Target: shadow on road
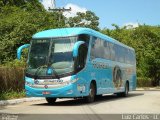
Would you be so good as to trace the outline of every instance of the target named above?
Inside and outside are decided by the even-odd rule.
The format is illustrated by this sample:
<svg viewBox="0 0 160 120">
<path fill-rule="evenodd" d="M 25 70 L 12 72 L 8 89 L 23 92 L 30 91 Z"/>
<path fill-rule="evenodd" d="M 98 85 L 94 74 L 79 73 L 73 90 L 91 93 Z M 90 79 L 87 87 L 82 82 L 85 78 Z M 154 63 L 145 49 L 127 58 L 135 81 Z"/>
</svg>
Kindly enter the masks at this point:
<svg viewBox="0 0 160 120">
<path fill-rule="evenodd" d="M 114 94 L 110 95 L 106 95 L 101 97 L 97 99 L 96 100 L 94 103 L 91 103 L 95 105 L 96 104 L 103 103 L 104 102 L 117 101 L 121 99 L 131 99 L 132 97 L 141 96 L 145 94 L 143 93 L 131 93 L 126 97 L 118 97 L 118 96 Z"/>
<path fill-rule="evenodd" d="M 86 103 L 85 99 L 75 99 L 77 100 L 73 99 L 67 100 L 64 99 L 64 101 L 58 101 L 53 104 L 55 105 L 51 105 L 46 102 L 47 103 L 36 104 L 32 104 L 32 106 L 76 106 L 85 105 L 89 103 Z M 94 102 L 89 105 L 94 105 L 104 102 L 116 101 L 122 99 L 129 99 L 133 97 L 140 96 L 144 95 L 144 93 L 130 93 L 128 97 L 117 97 L 117 95 L 107 95 L 97 98 L 96 98 L 95 102 Z"/>
</svg>

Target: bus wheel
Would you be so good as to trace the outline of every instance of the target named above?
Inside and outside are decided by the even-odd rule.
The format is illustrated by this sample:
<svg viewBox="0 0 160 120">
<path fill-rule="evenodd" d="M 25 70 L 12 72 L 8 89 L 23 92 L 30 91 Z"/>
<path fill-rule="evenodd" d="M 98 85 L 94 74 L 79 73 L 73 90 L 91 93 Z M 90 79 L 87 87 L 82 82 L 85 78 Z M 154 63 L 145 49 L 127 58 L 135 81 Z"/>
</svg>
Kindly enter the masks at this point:
<svg viewBox="0 0 160 120">
<path fill-rule="evenodd" d="M 57 98 L 46 97 L 46 102 L 47 100 L 48 104 L 54 104 Z"/>
<path fill-rule="evenodd" d="M 127 83 L 126 81 L 125 90 L 123 93 L 123 97 L 127 97 L 129 93 L 129 86 L 128 81 Z"/>
<path fill-rule="evenodd" d="M 128 82 L 126 82 L 125 89 L 125 91 L 121 93 L 117 93 L 117 96 L 122 97 L 127 97 L 129 93 L 129 86 Z"/>
<path fill-rule="evenodd" d="M 86 100 L 89 104 L 90 103 L 94 102 L 96 93 L 96 88 L 93 82 L 90 84 L 90 90 L 89 94 L 86 98 Z"/>
</svg>

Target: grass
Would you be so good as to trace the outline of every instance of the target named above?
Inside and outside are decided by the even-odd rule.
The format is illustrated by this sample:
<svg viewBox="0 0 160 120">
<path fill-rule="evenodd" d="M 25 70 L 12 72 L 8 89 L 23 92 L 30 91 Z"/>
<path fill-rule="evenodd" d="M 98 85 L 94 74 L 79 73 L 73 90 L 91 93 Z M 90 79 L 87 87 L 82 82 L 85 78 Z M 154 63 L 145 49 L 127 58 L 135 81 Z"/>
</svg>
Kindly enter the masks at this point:
<svg viewBox="0 0 160 120">
<path fill-rule="evenodd" d="M 21 98 L 25 97 L 25 91 L 24 90 L 19 92 L 15 91 L 7 91 L 0 93 L 0 100 L 7 100 L 14 99 Z"/>
</svg>

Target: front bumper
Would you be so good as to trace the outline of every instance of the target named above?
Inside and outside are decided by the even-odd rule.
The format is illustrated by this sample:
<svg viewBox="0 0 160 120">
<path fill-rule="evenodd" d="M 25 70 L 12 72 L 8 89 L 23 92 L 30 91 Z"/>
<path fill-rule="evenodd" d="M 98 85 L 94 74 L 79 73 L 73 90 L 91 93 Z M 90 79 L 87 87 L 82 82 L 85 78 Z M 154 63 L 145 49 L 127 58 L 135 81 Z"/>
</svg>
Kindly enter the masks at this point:
<svg viewBox="0 0 160 120">
<path fill-rule="evenodd" d="M 27 85 L 25 85 L 26 95 L 26 96 L 31 97 L 48 97 L 63 98 L 67 98 L 80 97 L 87 96 L 86 92 L 82 92 L 77 90 L 77 85 L 75 84 L 70 84 L 63 87 L 59 88 L 48 88 L 50 89 L 42 88 L 34 88 Z M 48 94 L 43 94 L 46 93 Z"/>
</svg>

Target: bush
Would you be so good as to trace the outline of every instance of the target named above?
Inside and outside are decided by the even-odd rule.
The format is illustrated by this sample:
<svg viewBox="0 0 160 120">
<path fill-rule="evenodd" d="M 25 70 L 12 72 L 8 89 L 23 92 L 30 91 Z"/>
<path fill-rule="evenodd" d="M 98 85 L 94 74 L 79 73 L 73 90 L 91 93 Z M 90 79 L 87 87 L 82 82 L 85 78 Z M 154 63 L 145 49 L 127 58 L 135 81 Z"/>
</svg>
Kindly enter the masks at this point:
<svg viewBox="0 0 160 120">
<path fill-rule="evenodd" d="M 137 80 L 137 87 L 151 87 L 152 85 L 152 80 L 150 78 L 144 77 L 138 77 Z"/>
<path fill-rule="evenodd" d="M 0 84 L 1 82 L 0 89 L 0 93 L 2 93 L 8 91 L 12 91 L 19 92 L 24 90 L 24 68 L 16 67 L 8 68 L 10 67 L 0 67 Z"/>
<path fill-rule="evenodd" d="M 12 99 L 25 97 L 25 90 L 18 92 L 17 92 L 10 90 L 12 91 L 6 91 L 2 93 L 0 93 L 0 100 L 5 100 Z"/>
</svg>

